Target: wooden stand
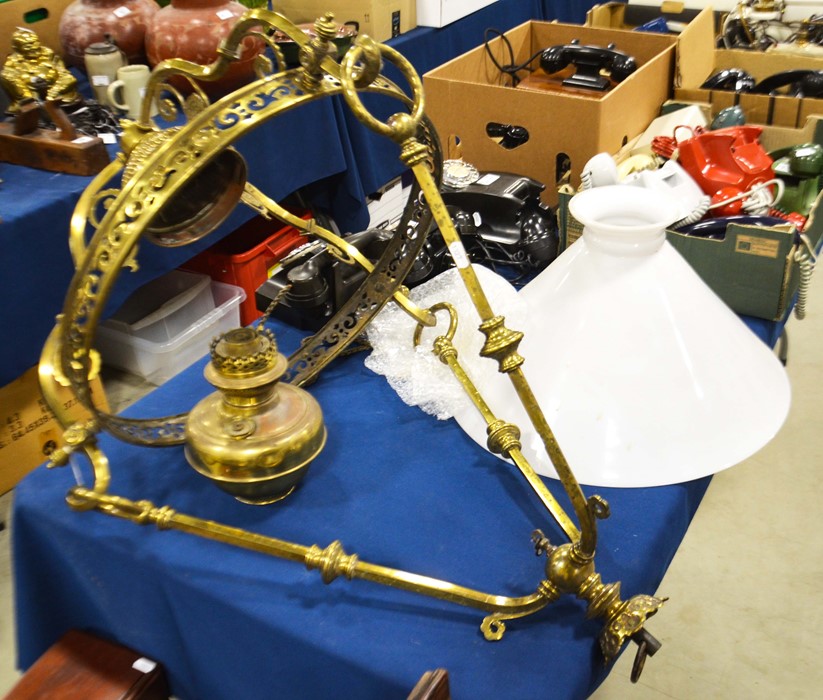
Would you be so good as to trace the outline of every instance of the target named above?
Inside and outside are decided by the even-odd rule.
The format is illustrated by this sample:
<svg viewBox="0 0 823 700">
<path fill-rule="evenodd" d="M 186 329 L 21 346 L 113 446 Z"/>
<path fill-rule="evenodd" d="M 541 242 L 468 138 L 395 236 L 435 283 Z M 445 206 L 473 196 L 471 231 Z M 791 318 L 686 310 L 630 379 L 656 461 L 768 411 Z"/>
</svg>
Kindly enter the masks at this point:
<svg viewBox="0 0 823 700">
<path fill-rule="evenodd" d="M 55 102 L 46 102 L 41 106 L 59 129 L 49 130 L 38 128 L 41 105 L 32 101 L 22 106 L 12 122 L 0 122 L 0 160 L 18 165 L 41 169 L 78 175 L 96 175 L 110 162 L 108 152 L 102 140 L 96 137 L 79 136 L 68 118 Z"/>
<path fill-rule="evenodd" d="M 516 85 L 518 89 L 523 89 L 544 92 L 549 91 L 580 95 L 594 99 L 600 99 L 614 84 L 610 82 L 608 89 L 604 91 L 585 88 L 569 84 L 567 81 L 575 74 L 573 67 L 551 75 L 538 68 Z"/>
<path fill-rule="evenodd" d="M 448 672 L 444 669 L 440 668 L 433 671 L 427 671 L 419 680 L 407 698 L 407 700 L 450 700 L 451 696 L 450 690 Z"/>
</svg>

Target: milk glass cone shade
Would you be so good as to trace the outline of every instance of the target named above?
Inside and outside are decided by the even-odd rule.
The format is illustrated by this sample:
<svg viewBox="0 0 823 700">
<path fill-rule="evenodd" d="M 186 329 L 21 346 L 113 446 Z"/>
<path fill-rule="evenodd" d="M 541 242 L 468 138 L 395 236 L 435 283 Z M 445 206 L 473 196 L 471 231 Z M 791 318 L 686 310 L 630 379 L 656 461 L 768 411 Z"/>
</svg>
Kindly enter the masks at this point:
<svg viewBox="0 0 823 700">
<path fill-rule="evenodd" d="M 669 199 L 640 188 L 609 185 L 575 195 L 570 204 L 571 214 L 584 225 L 584 235 L 520 292 L 529 312 L 521 353 L 526 359 L 523 369 L 575 475 L 581 483 L 598 486 L 639 487 L 677 483 L 708 475 L 736 464 L 764 446 L 777 433 L 789 410 L 790 389 L 785 370 L 769 348 L 713 293 L 665 239 L 665 228 L 677 214 Z M 557 476 L 506 378 L 489 374 L 478 381 L 491 408 L 502 418 L 521 427 L 524 453 L 540 475 Z M 482 446 L 486 440 L 485 424 L 467 408 L 454 415 L 465 431 Z"/>
</svg>

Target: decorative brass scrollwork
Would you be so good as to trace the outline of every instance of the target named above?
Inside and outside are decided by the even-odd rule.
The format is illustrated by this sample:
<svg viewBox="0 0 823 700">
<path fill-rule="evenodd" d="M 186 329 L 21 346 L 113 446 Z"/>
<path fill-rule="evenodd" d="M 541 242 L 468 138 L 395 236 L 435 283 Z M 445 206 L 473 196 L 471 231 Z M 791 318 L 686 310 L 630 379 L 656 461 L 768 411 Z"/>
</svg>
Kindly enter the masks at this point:
<svg viewBox="0 0 823 700">
<path fill-rule="evenodd" d="M 504 318 L 495 314 L 467 258 L 439 192 L 442 157 L 434 128 L 426 118 L 420 78 L 399 52 L 360 35 L 338 65 L 330 49 L 331 14 L 316 21 L 317 38 L 310 41 L 304 32 L 277 13 L 256 9 L 245 14 L 221 47 L 217 61 L 206 67 L 174 59 L 159 64 L 153 73 L 146 95 L 162 104 L 161 114 L 175 116 L 175 99 L 188 119 L 171 134 L 158 130 L 149 120 L 147 98 L 140 122 L 127 127 L 129 153 L 139 153 L 119 188 L 112 189 L 108 180 L 127 162 L 125 156 L 99 176 L 81 199 L 71 225 L 71 246 L 77 268 L 61 316 L 43 351 L 40 372 L 44 395 L 66 429 L 67 447 L 55 454 L 53 465 L 66 464 L 72 451 L 85 451 L 94 466 L 95 480 L 93 488 L 74 487 L 66 498 L 73 509 L 93 509 L 142 524 L 175 529 L 298 562 L 318 571 L 326 583 L 337 577 L 361 578 L 488 612 L 480 627 L 488 640 L 501 639 L 507 622 L 533 613 L 568 593 L 588 602 L 588 615 L 606 620 L 600 643 L 606 661 L 612 659 L 630 637 L 642 646 L 638 665 L 660 645 L 644 629 L 645 622 L 665 601 L 646 595 L 622 601 L 618 584 L 603 584 L 593 565 L 597 538 L 596 519 L 608 516 L 608 505 L 600 497 L 585 498 L 523 373 L 518 346 L 524 334 L 506 327 Z M 452 371 L 487 423 L 490 448 L 511 458 L 543 505 L 570 540 L 554 546 L 538 530 L 533 537 L 536 553 L 546 557 L 545 576 L 531 593 L 520 598 L 492 595 L 433 578 L 364 562 L 336 541 L 325 548 L 295 544 L 178 513 L 172 509 L 108 494 L 109 463 L 97 444 L 96 434 L 103 429 L 128 442 L 152 446 L 182 443 L 187 415 L 138 420 L 109 415 L 94 406 L 88 380 L 95 329 L 105 302 L 122 268 L 133 262 L 137 243 L 163 220 L 170 203 L 242 136 L 278 115 L 316 99 L 340 94 L 361 122 L 400 145 L 400 159 L 413 171 L 415 182 L 401 222 L 385 253 L 373 266 L 343 240 L 313 221 L 297 218 L 246 181 L 238 200 L 267 217 L 279 218 L 324 241 L 341 260 L 365 267 L 370 273 L 354 295 L 323 328 L 289 358 L 288 380 L 299 385 L 311 380 L 360 333 L 379 310 L 393 299 L 417 320 L 416 344 L 423 326 L 436 326 L 438 311 L 449 313 L 448 329 L 434 341 L 433 350 Z M 562 508 L 521 454 L 518 427 L 493 414 L 461 364 L 452 340 L 459 318 L 447 303 L 420 310 L 406 298 L 402 284 L 425 240 L 433 217 L 457 263 L 460 276 L 482 320 L 479 330 L 486 338 L 481 354 L 496 360 L 500 371 L 510 379 L 557 472 L 579 526 Z M 299 44 L 301 67 L 267 74 L 265 64 L 258 64 L 259 79 L 210 105 L 197 83 L 218 78 L 237 55 L 238 43 L 250 32 L 266 38 L 277 29 Z M 79 400 L 93 412 L 92 421 L 72 426 L 54 392 L 55 361 Z M 389 96 L 408 109 L 380 122 L 366 109 L 359 95 L 365 92 Z M 411 97 L 381 74 L 383 60 L 395 65 L 409 84 Z M 182 75 L 195 89 L 185 100 L 168 82 Z M 87 223 L 95 232 L 86 244 Z"/>
</svg>

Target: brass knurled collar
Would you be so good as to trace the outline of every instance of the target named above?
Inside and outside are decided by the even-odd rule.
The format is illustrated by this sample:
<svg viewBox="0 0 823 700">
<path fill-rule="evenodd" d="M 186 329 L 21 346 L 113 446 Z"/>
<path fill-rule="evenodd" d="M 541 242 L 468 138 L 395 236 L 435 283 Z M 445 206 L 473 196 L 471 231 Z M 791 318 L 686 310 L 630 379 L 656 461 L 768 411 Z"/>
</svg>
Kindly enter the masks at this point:
<svg viewBox="0 0 823 700">
<path fill-rule="evenodd" d="M 277 345 L 273 333 L 267 329 L 241 328 L 235 328 L 213 339 L 210 350 L 211 363 L 219 373 L 225 376 L 244 376 L 249 374 L 262 372 L 270 369 L 276 364 L 279 355 Z"/>
</svg>

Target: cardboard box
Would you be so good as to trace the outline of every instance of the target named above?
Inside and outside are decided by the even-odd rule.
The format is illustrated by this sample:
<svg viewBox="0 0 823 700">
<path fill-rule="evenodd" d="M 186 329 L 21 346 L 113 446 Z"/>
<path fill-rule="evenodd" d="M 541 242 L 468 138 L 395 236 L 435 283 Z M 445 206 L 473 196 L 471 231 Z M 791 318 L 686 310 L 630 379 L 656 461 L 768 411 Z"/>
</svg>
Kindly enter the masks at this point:
<svg viewBox="0 0 823 700">
<path fill-rule="evenodd" d="M 680 51 L 679 68 L 674 94 L 678 100 L 711 104 L 713 116 L 728 106 L 739 105 L 744 111 L 748 123 L 801 129 L 811 115 L 823 114 L 823 99 L 803 98 L 740 93 L 724 90 L 707 90 L 699 87 L 711 76 L 724 69 L 737 68 L 747 71 L 758 81 L 783 71 L 799 69 L 814 70 L 823 70 L 823 57 L 770 51 L 766 52 L 738 50 L 716 49 L 714 41 L 705 36 L 698 36 Z"/>
<path fill-rule="evenodd" d="M 645 4 L 630 2 L 609 2 L 593 6 L 586 14 L 586 25 L 591 26 L 618 29 L 633 29 L 661 17 L 665 18 L 671 28 L 675 23 L 683 27 L 693 21 L 702 11 L 701 9 L 687 8 L 683 2 L 665 1 L 660 4 Z M 716 27 L 720 17 L 720 13 L 714 13 Z"/>
<path fill-rule="evenodd" d="M 673 230 L 667 231 L 667 239 L 690 264 L 711 289 L 737 313 L 775 321 L 781 320 L 798 289 L 800 277 L 799 265 L 794 258 L 798 245 L 791 226 L 764 227 L 732 225 L 728 227 L 723 241 L 685 235 Z M 798 144 L 814 142 L 823 144 L 823 117 L 814 117 L 809 119 L 803 129 L 780 127 L 764 127 L 760 142 L 767 151 L 772 152 Z M 568 202 L 575 192 L 565 187 L 561 193 L 558 214 L 562 248 L 571 245 L 582 233 L 582 226 L 568 213 Z M 823 236 L 823 194 L 819 194 L 811 213 L 805 232 L 812 246 L 817 249 Z"/>
<path fill-rule="evenodd" d="M 59 56 L 62 52 L 59 37 L 59 21 L 63 11 L 73 0 L 5 0 L 0 11 L 0 60 L 4 59 L 11 51 L 10 43 L 12 34 L 17 27 L 21 27 L 30 29 L 38 34 L 42 44 L 54 50 Z"/>
<path fill-rule="evenodd" d="M 531 177 L 545 184 L 544 201 L 552 206 L 557 203 L 556 182 L 570 170 L 573 185 L 579 184 L 579 172 L 590 157 L 601 151 L 616 152 L 625 142 L 645 129 L 669 95 L 675 61 L 676 37 L 587 27 L 575 25 L 529 21 L 505 33 L 514 53 L 512 58 L 501 38 L 492 40 L 487 47 L 499 65 L 523 63 L 542 49 L 579 40 L 581 44 L 605 46 L 612 44 L 635 57 L 640 66 L 632 75 L 605 93 L 594 91 L 534 91 L 511 87 L 510 78 L 499 70 L 484 46 L 480 46 L 425 74 L 423 78 L 427 114 L 432 119 L 448 158 L 462 157 L 482 171 L 503 171 Z M 528 133 L 528 140 L 514 148 L 507 148 L 486 130 L 494 125 L 522 126 Z"/>
<path fill-rule="evenodd" d="M 338 23 L 355 22 L 359 24 L 359 32 L 368 35 L 374 39 L 381 42 L 410 30 L 416 27 L 416 0 L 278 0 L 272 4 L 274 10 L 296 23 L 312 22 L 327 12 L 333 12 Z"/>
<path fill-rule="evenodd" d="M 40 389 L 36 365 L 18 378 L 0 389 L 0 494 L 7 492 L 27 473 L 45 461 L 51 452 L 62 445 L 63 430 L 43 399 Z M 61 391 L 71 416 L 78 421 L 89 415 L 67 389 Z M 99 377 L 92 382 L 92 391 L 98 406 L 106 410 L 107 406 Z"/>
<path fill-rule="evenodd" d="M 436 27 L 443 27 L 482 8 L 491 4 L 497 0 L 416 0 L 417 26 Z"/>
</svg>

